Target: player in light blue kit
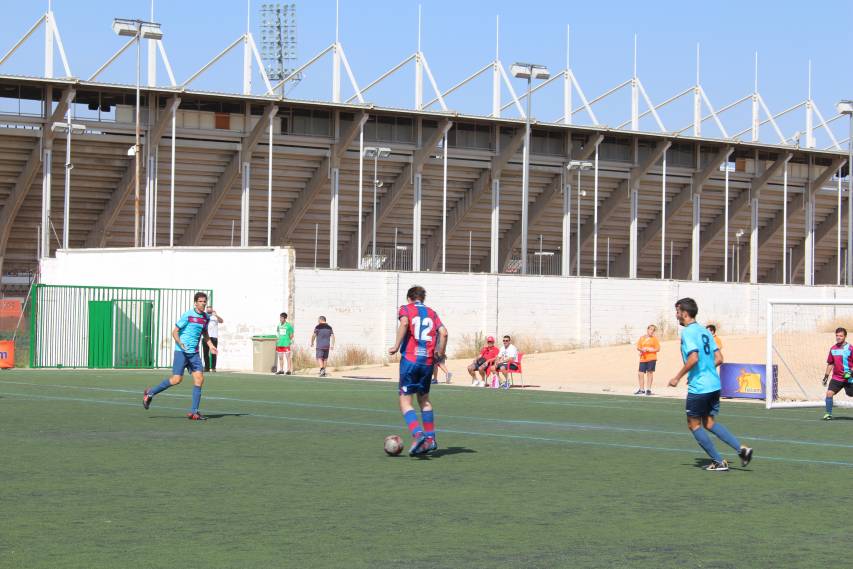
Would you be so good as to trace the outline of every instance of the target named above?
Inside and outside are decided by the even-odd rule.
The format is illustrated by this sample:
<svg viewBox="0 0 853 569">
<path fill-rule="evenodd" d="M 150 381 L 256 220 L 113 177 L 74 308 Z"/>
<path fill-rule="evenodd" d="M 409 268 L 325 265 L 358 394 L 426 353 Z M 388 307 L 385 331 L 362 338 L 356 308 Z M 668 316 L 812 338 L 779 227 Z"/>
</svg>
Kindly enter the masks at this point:
<svg viewBox="0 0 853 569">
<path fill-rule="evenodd" d="M 209 316 L 205 311 L 207 300 L 207 295 L 201 291 L 194 294 L 194 307 L 184 313 L 176 323 L 171 334 L 176 344 L 173 366 L 172 375 L 153 388 L 145 389 L 143 399 L 143 406 L 147 410 L 150 406 L 152 400 L 155 395 L 169 388 L 182 382 L 185 368 L 191 372 L 194 382 L 192 397 L 192 407 L 186 418 L 193 420 L 203 420 L 207 419 L 199 411 L 202 387 L 204 382 L 203 365 L 198 350 L 200 337 L 205 342 L 214 356 L 219 352 L 208 336 L 207 327 L 209 320 Z"/>
<path fill-rule="evenodd" d="M 716 367 L 723 363 L 723 358 L 711 334 L 695 320 L 698 310 L 698 304 L 691 298 L 684 298 L 677 301 L 675 305 L 677 321 L 684 327 L 681 336 L 681 351 L 684 364 L 680 371 L 669 382 L 669 386 L 676 387 L 683 376 L 688 373 L 688 392 L 686 400 L 686 411 L 688 427 L 698 443 L 713 460 L 705 469 L 709 471 L 727 471 L 729 467 L 728 462 L 720 455 L 708 434 L 708 430 L 736 451 L 744 468 L 752 459 L 753 450 L 745 446 L 741 446 L 737 438 L 733 435 L 721 424 L 714 420 L 719 411 L 721 383 Z"/>
</svg>

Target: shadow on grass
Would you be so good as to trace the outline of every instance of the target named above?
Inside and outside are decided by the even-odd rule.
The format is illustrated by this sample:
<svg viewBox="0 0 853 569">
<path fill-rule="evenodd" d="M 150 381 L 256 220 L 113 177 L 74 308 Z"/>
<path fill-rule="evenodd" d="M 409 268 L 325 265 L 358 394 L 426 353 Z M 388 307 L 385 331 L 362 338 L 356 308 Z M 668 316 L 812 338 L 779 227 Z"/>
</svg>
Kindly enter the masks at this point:
<svg viewBox="0 0 853 569">
<path fill-rule="evenodd" d="M 693 466 L 696 468 L 705 469 L 711 462 L 709 458 L 695 458 Z M 736 466 L 730 462 L 729 465 L 731 470 L 737 470 L 742 471 L 751 472 L 751 469 L 747 467 L 745 468 L 740 466 L 740 462 Z"/>
<path fill-rule="evenodd" d="M 203 415 L 209 420 L 219 419 L 227 417 L 239 417 L 251 415 L 248 413 L 217 413 L 215 414 L 207 414 Z M 147 418 L 152 419 L 175 419 L 188 420 L 185 415 L 177 415 L 179 416 L 171 415 L 152 415 Z"/>
<path fill-rule="evenodd" d="M 833 415 L 832 420 L 833 421 L 853 421 L 853 416 L 839 416 Z"/>
<path fill-rule="evenodd" d="M 458 454 L 466 454 L 475 453 L 478 451 L 464 447 L 448 447 L 446 448 L 440 448 L 437 450 L 428 454 L 418 456 L 419 459 L 427 459 L 438 458 Z"/>
</svg>

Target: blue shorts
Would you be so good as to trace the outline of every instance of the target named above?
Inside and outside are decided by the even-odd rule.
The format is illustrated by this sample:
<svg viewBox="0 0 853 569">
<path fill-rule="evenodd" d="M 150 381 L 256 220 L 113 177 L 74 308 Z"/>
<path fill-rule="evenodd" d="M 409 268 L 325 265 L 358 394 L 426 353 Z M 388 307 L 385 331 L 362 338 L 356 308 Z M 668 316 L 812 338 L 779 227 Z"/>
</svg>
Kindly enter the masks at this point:
<svg viewBox="0 0 853 569">
<path fill-rule="evenodd" d="M 686 415 L 692 417 L 699 417 L 716 416 L 719 412 L 720 394 L 720 390 L 712 392 L 699 394 L 694 394 L 688 393 L 686 400 Z"/>
<path fill-rule="evenodd" d="M 191 372 L 203 372 L 204 367 L 198 352 L 192 353 L 188 353 L 181 351 L 175 351 L 172 371 L 173 375 L 183 376 L 185 369 Z"/>
<path fill-rule="evenodd" d="M 430 389 L 434 366 L 413 363 L 403 358 L 400 363 L 399 392 L 400 395 L 411 395 L 419 393 L 428 394 Z"/>
<path fill-rule="evenodd" d="M 651 372 L 655 372 L 656 366 L 656 360 L 652 360 L 645 362 L 640 362 L 639 367 L 639 372 L 642 373 Z"/>
</svg>

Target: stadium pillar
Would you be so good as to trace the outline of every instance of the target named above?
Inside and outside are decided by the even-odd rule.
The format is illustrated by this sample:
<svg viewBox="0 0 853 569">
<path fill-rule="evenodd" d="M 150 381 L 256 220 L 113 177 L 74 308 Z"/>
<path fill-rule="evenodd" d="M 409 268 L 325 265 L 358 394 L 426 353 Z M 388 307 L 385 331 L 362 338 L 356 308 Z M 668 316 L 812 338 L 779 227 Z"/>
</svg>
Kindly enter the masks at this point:
<svg viewBox="0 0 853 569">
<path fill-rule="evenodd" d="M 701 193 L 694 188 L 694 192 L 692 198 L 692 223 L 691 246 L 691 280 L 696 281 L 700 281 L 700 258 L 701 236 Z"/>
<path fill-rule="evenodd" d="M 561 261 L 561 272 L 562 276 L 571 276 L 571 208 L 571 185 L 568 180 L 570 176 L 569 174 L 563 187 L 562 232 Z"/>
<path fill-rule="evenodd" d="M 412 249 L 413 271 L 417 272 L 421 270 L 421 222 L 422 200 L 422 173 L 418 172 L 414 175 L 413 198 L 413 226 Z"/>
<path fill-rule="evenodd" d="M 750 273 L 750 283 L 754 284 L 758 282 L 758 232 L 758 215 L 759 201 L 758 194 L 756 191 L 750 201 L 751 232 L 750 233 L 750 263 L 749 267 Z"/>
<path fill-rule="evenodd" d="M 340 170 L 337 166 L 332 168 L 331 174 L 330 195 L 330 200 L 329 257 L 329 268 L 334 269 L 338 269 L 338 243 L 339 221 L 339 182 Z"/>
<path fill-rule="evenodd" d="M 242 164 L 242 183 L 241 206 L 241 218 L 240 241 L 240 247 L 246 247 L 249 245 L 249 238 L 250 186 L 250 172 L 251 166 L 249 162 L 244 161 Z"/>
<path fill-rule="evenodd" d="M 630 214 L 629 237 L 629 278 L 637 278 L 638 249 L 638 234 L 637 230 L 638 216 L 638 210 L 639 192 L 637 187 L 630 188 Z"/>
<path fill-rule="evenodd" d="M 490 272 L 497 273 L 500 271 L 499 262 L 499 240 L 500 218 L 500 179 L 492 179 L 492 193 L 490 235 Z"/>
<path fill-rule="evenodd" d="M 811 173 L 812 167 L 812 161 L 810 158 L 808 166 L 808 181 L 805 191 L 804 202 L 805 200 L 804 223 L 805 236 L 804 245 L 804 285 L 809 286 L 814 285 L 814 246 L 815 242 L 814 237 L 814 224 L 815 194 L 819 188 L 814 186 L 813 178 Z M 786 282 L 787 275 L 783 275 L 782 283 Z M 783 247 L 783 255 L 789 254 Z M 787 173 L 787 164 L 786 166 L 786 175 Z"/>
<path fill-rule="evenodd" d="M 41 247 L 40 249 L 42 257 L 49 257 L 50 249 L 51 202 L 51 185 L 52 139 L 44 148 L 42 157 L 43 173 L 42 196 L 41 235 Z"/>
</svg>

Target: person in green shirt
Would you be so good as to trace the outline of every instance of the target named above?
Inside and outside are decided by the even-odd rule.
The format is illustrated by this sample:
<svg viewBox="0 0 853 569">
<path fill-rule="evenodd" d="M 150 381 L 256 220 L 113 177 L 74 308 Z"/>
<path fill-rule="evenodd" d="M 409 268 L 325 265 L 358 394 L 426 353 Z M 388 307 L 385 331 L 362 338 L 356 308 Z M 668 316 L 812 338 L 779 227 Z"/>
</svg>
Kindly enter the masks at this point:
<svg viewBox="0 0 853 569">
<path fill-rule="evenodd" d="M 276 349 L 277 355 L 277 369 L 276 374 L 291 374 L 292 365 L 291 346 L 293 341 L 294 327 L 287 320 L 288 316 L 286 312 L 280 313 L 280 321 L 277 327 L 276 333 L 277 337 Z M 284 371 L 285 367 L 287 371 Z"/>
</svg>

